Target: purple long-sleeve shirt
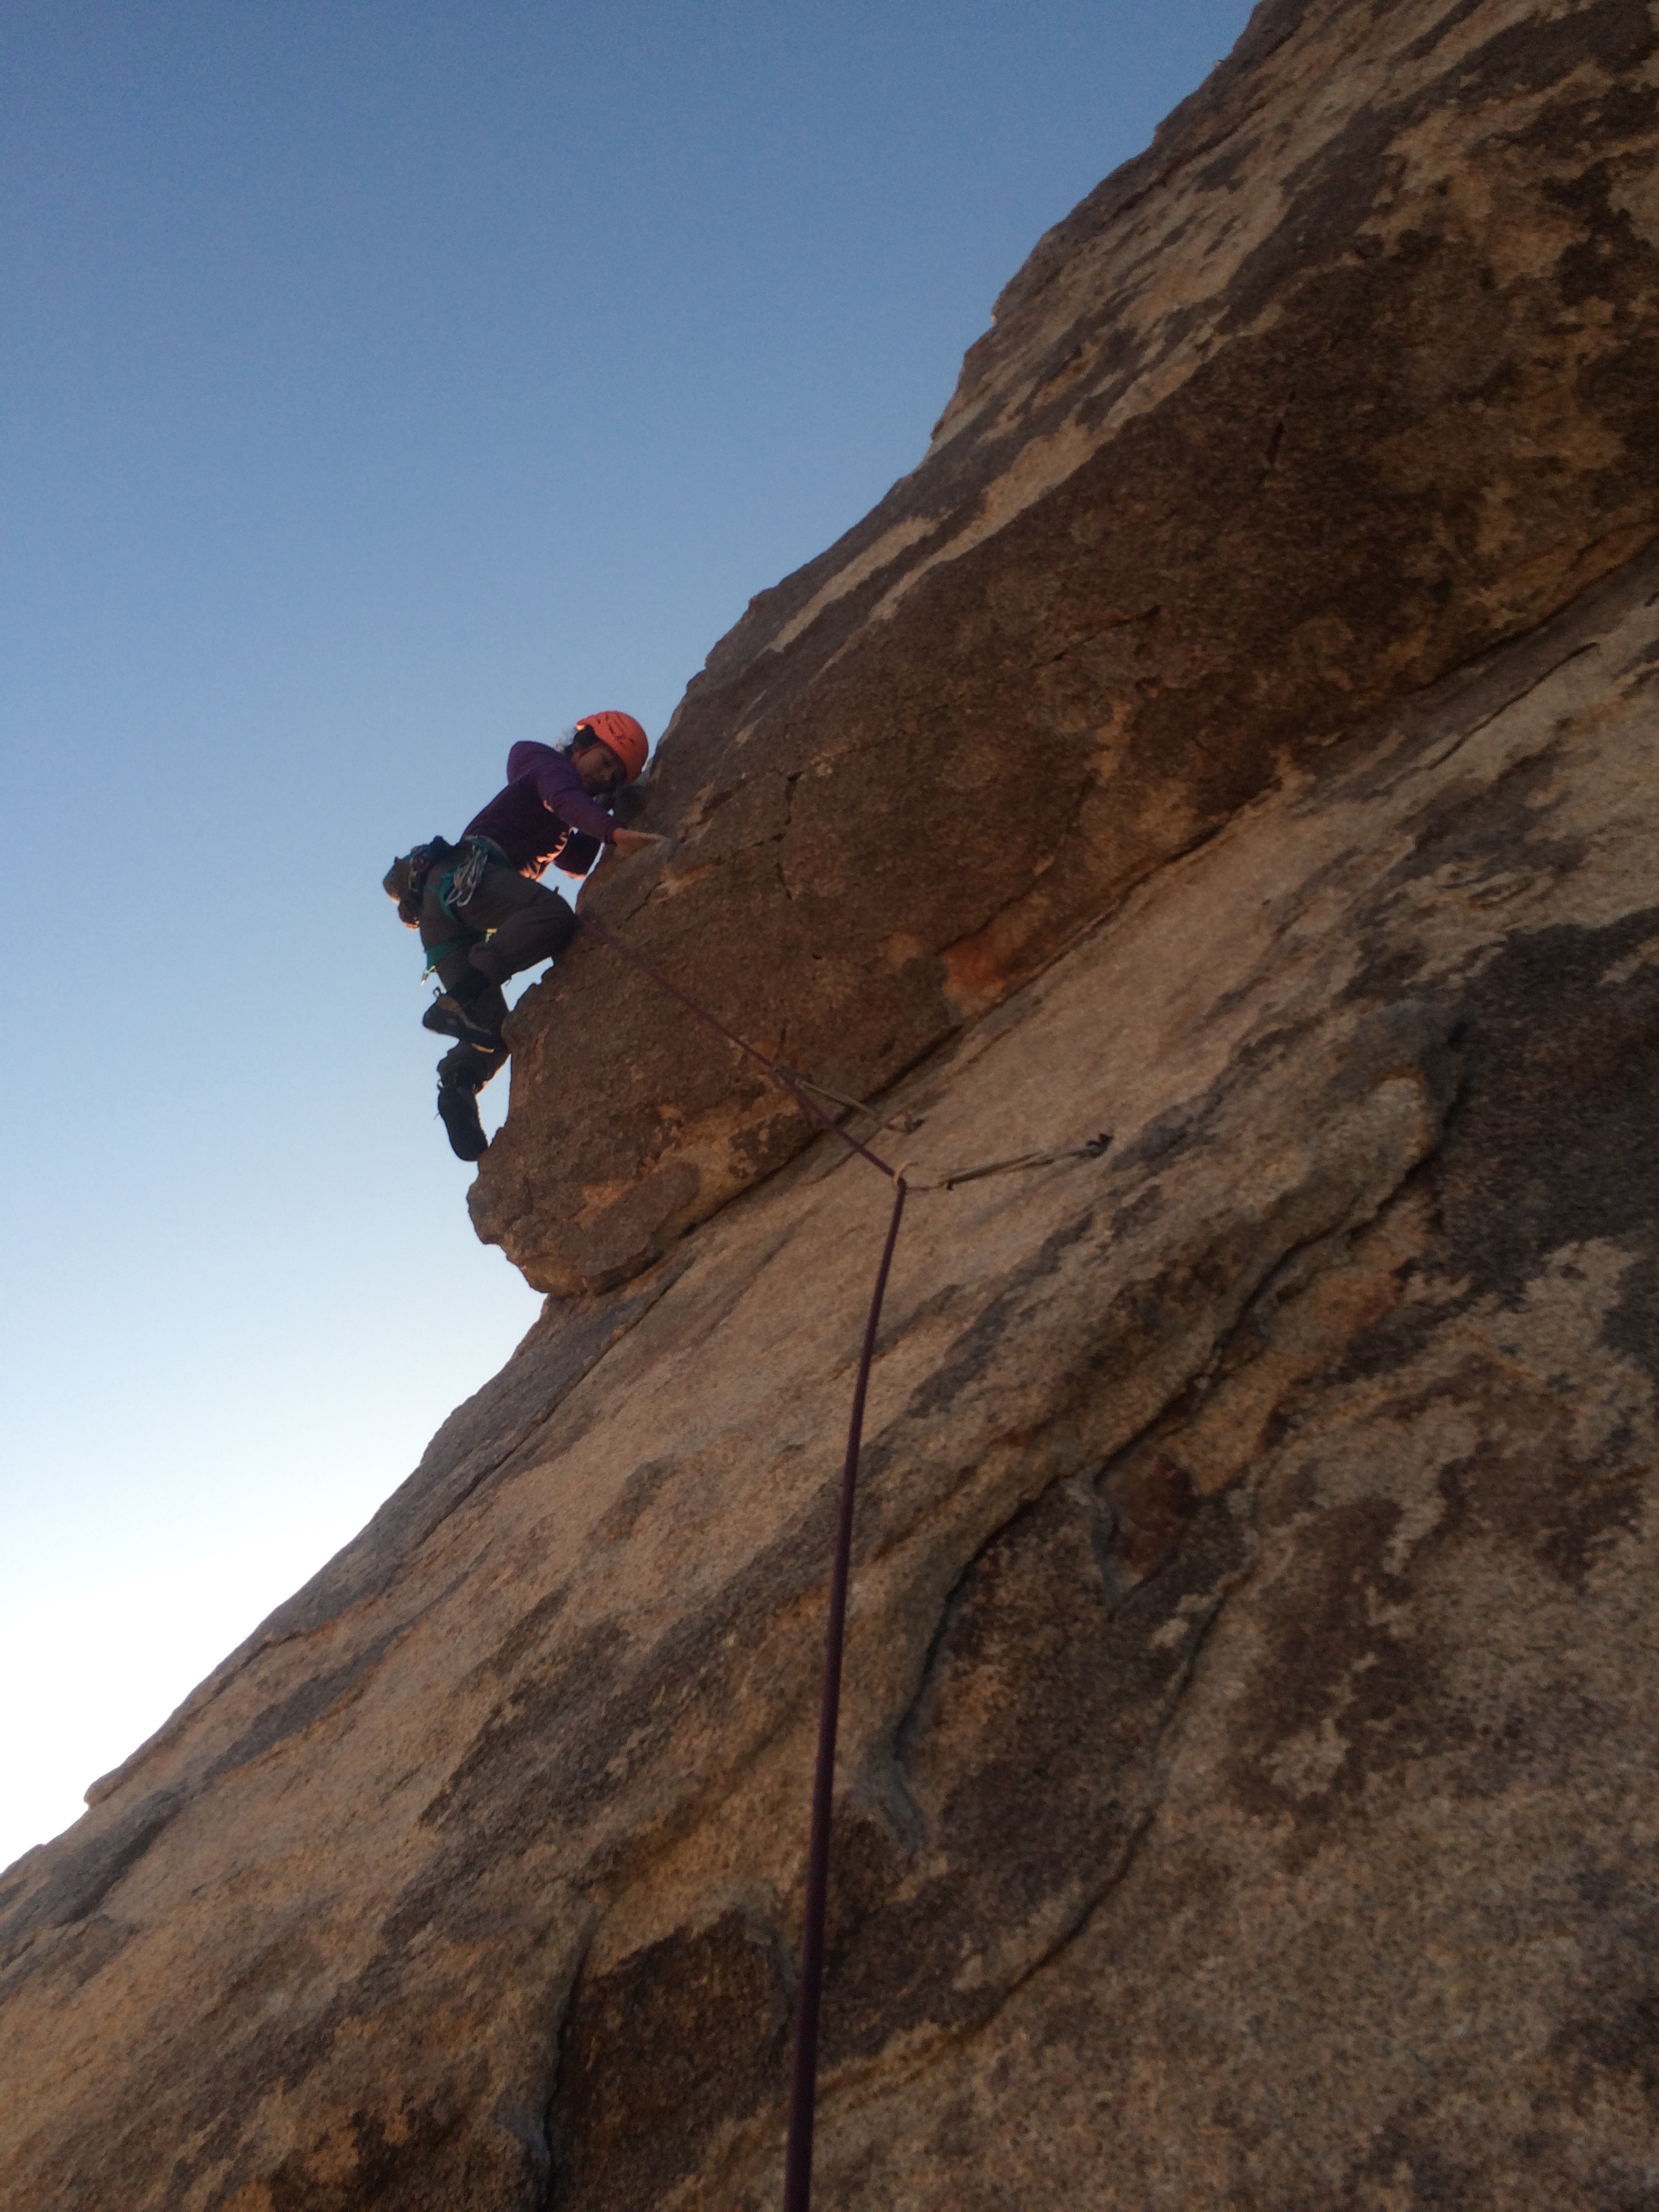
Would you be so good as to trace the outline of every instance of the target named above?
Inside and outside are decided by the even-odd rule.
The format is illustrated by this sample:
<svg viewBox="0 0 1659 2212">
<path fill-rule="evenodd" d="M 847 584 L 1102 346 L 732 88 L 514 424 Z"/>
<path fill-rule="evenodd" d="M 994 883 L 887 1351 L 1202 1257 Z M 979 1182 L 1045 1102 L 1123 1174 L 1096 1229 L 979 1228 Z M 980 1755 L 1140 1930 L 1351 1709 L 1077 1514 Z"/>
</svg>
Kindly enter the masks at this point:
<svg viewBox="0 0 1659 2212">
<path fill-rule="evenodd" d="M 499 846 L 520 873 L 538 878 L 551 861 L 563 872 L 580 877 L 592 866 L 602 845 L 613 842 L 615 825 L 611 816 L 587 793 L 569 757 L 537 741 L 520 741 L 511 747 L 507 765 L 507 784 L 468 824 L 464 835 L 487 837 Z"/>
</svg>

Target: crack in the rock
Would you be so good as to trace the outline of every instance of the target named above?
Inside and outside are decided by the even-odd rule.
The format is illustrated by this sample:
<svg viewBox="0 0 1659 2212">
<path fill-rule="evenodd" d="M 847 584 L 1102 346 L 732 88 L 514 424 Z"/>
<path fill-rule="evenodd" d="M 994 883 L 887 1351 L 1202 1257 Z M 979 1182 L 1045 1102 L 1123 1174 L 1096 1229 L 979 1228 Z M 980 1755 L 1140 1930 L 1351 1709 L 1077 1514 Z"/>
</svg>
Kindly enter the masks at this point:
<svg viewBox="0 0 1659 2212">
<path fill-rule="evenodd" d="M 924 2041 L 913 2040 L 897 2057 L 884 2048 L 837 2068 L 821 2081 L 818 2094 L 821 2110 L 858 2092 L 861 2085 L 878 2075 L 895 2084 L 923 2074 L 939 2063 L 947 2052 L 966 2049 L 992 2031 L 1015 1998 L 1040 1976 L 1048 1972 L 1082 1937 L 1112 1896 L 1126 1881 L 1163 1807 L 1162 1786 L 1150 1790 L 1146 1803 L 1123 1835 L 1111 1859 L 1047 1943 L 1008 1978 L 988 2009 L 955 2024 L 937 2024 Z M 1228 1602 L 1255 1571 L 1253 1549 L 1236 1570 L 1221 1577 L 1204 1612 L 1186 1616 L 1194 1628 L 1166 1692 L 1163 1707 L 1149 1740 L 1135 1762 L 1143 1771 L 1156 1767 L 1162 1746 L 1180 1714 L 1203 1650 Z M 1241 1504 L 1254 1504 L 1254 1486 L 1238 1493 Z"/>
<path fill-rule="evenodd" d="M 1107 908 L 1078 921 L 1068 932 L 1054 937 L 1040 958 L 1011 975 L 996 1000 L 980 1012 L 956 1018 L 946 1037 L 918 1055 L 918 1060 L 973 1030 L 1008 997 L 1034 983 L 1092 934 L 1112 926 L 1133 893 L 1153 877 L 1178 865 L 1221 835 L 1236 817 L 1231 815 L 1195 830 L 1185 843 L 1149 860 L 1140 871 L 1126 879 Z M 959 945 L 983 935 L 1034 895 L 1036 885 L 1028 882 L 993 908 L 975 927 L 940 948 L 935 957 L 945 960 Z M 1075 814 L 1062 834 L 1062 840 L 1084 835 Z"/>
<path fill-rule="evenodd" d="M 1122 1884 L 1132 1868 L 1145 1837 L 1162 1808 L 1164 1790 L 1160 1787 L 1150 1795 L 1140 1818 L 1127 1833 L 1113 1861 L 1070 1921 L 1042 1950 L 1009 1982 L 1000 2001 L 975 2031 L 981 2033 L 1024 1985 L 1049 1967 L 1079 1940 L 1110 1893 Z M 1204 1611 L 1186 1616 L 1196 1626 L 1169 1686 L 1162 1711 L 1141 1756 L 1141 1764 L 1152 1766 L 1180 1711 L 1211 1632 L 1235 1591 L 1249 1580 L 1255 1565 L 1253 1550 L 1236 1570 L 1222 1577 Z M 1235 1492 L 1241 1506 L 1253 1506 L 1256 1486 L 1253 1481 Z M 1155 1580 L 1176 1553 L 1146 1580 Z"/>
<path fill-rule="evenodd" d="M 1227 1365 L 1230 1354 L 1269 1303 L 1278 1298 L 1288 1272 L 1306 1255 L 1371 1227 L 1420 1176 L 1443 1144 L 1467 1079 L 1462 1076 L 1444 1109 L 1432 1142 L 1363 1217 L 1335 1220 L 1284 1246 L 1231 1322 L 1220 1329 L 1205 1353 L 1170 1389 L 1152 1413 L 1113 1449 L 1089 1484 L 1095 1514 L 1111 1519 L 1109 1506 L 1098 1496 L 1097 1486 L 1115 1467 L 1151 1439 Z M 1020 1521 L 1034 1514 L 1056 1486 L 1075 1481 L 1072 1474 L 1060 1471 L 985 1535 L 960 1566 L 946 1589 L 913 1692 L 892 1731 L 888 1756 L 903 1770 L 922 1705 L 933 1683 L 945 1639 L 959 1615 L 969 1580 L 978 1565 Z M 1179 1554 L 1180 1544 L 1147 1575 L 1128 1585 L 1102 1559 L 1101 1542 L 1109 1535 L 1091 1520 L 1088 1532 L 1109 1613 L 1163 1573 Z M 1062 1435 L 1085 1390 L 1081 1390 L 1045 1425 L 1044 1436 Z M 1300 1297 L 1327 1270 L 1321 1267 L 1293 1293 Z"/>
<path fill-rule="evenodd" d="M 1032 664 L 1034 671 L 1056 665 L 1099 637 L 1115 629 L 1129 629 L 1154 619 L 1162 614 L 1162 604 L 1155 604 L 1131 614 L 1113 617 L 1091 628 L 1054 653 Z"/>
<path fill-rule="evenodd" d="M 793 792 L 803 771 L 796 770 L 787 774 L 784 780 L 784 818 L 782 826 L 775 835 L 771 842 L 775 845 L 774 868 L 777 884 L 787 903 L 793 905 L 795 895 L 787 880 L 783 864 L 784 846 L 792 826 Z"/>
<path fill-rule="evenodd" d="M 591 1908 L 587 1926 L 575 1952 L 558 2006 L 552 2032 L 552 2059 L 541 2105 L 543 2141 L 546 2157 L 546 2176 L 539 2203 L 526 2212 L 556 2212 L 561 2186 L 555 2111 L 566 2059 L 568 2038 L 586 1968 L 603 1923 L 603 1914 Z"/>
<path fill-rule="evenodd" d="M 1531 677 L 1474 722 L 1460 728 L 1437 752 L 1409 763 L 1411 771 L 1419 774 L 1429 773 L 1441 766 L 1478 734 L 1540 687 L 1554 675 L 1574 660 L 1601 649 L 1602 640 L 1591 640 L 1578 644 L 1536 676 Z"/>
<path fill-rule="evenodd" d="M 940 1606 L 939 1613 L 919 1670 L 915 1687 L 893 1730 L 889 1748 L 890 1761 L 899 1772 L 906 1802 L 915 1806 L 907 1778 L 909 1759 L 922 1705 L 934 1684 L 945 1641 L 960 1617 L 969 1580 L 988 1556 L 1022 1520 L 1030 1519 L 1063 1476 L 1056 1475 L 1035 1498 L 1022 1502 L 1012 1513 L 992 1529 L 963 1563 L 948 1586 Z"/>
<path fill-rule="evenodd" d="M 1432 1146 L 1405 1172 L 1364 1218 L 1334 1223 L 1286 1246 L 1232 1322 L 1150 1418 L 1116 1449 L 1087 1482 L 1061 1471 L 984 1536 L 951 1580 L 910 1698 L 891 1733 L 882 1780 L 896 1791 L 925 1838 L 932 1830 L 910 1788 L 909 1773 L 925 1704 L 938 1681 L 950 1632 L 960 1618 L 975 1571 L 1019 1524 L 1034 1517 L 1057 1487 L 1069 1491 L 1089 1541 L 1108 1619 L 1178 1567 L 1191 1534 L 1186 1529 L 1148 1573 L 1128 1583 L 1109 1549 L 1114 1516 L 1097 1488 L 1111 1470 L 1172 1420 L 1210 1378 L 1228 1370 L 1231 1355 L 1267 1309 L 1279 1309 L 1298 1261 L 1327 1246 L 1330 1258 L 1289 1292 L 1292 1300 L 1305 1296 L 1323 1275 L 1341 1264 L 1349 1239 L 1367 1231 L 1403 1200 L 1425 1174 L 1452 1116 L 1449 1103 Z M 1222 1611 L 1255 1572 L 1254 1511 L 1266 1470 L 1279 1447 L 1276 1440 L 1246 1462 L 1226 1487 L 1245 1555 L 1212 1584 L 1203 1607 L 1186 1616 L 1193 1629 L 1164 1692 L 1148 1739 L 1133 1756 L 1150 1794 L 1118 1847 L 1050 1939 L 1006 1981 L 988 2012 L 958 2027 L 940 2026 L 914 2063 L 931 2064 L 941 2051 L 987 2033 L 1018 1993 L 1074 1945 L 1127 1876 L 1164 1802 L 1164 1785 L 1152 1779 L 1163 1747 L 1182 1710 L 1202 1652 Z M 890 2064 L 884 2052 L 837 2070 L 831 2094 L 846 2094 L 866 2072 Z M 1057 1414 L 1054 1426 L 1063 1427 L 1073 1408 Z"/>
</svg>

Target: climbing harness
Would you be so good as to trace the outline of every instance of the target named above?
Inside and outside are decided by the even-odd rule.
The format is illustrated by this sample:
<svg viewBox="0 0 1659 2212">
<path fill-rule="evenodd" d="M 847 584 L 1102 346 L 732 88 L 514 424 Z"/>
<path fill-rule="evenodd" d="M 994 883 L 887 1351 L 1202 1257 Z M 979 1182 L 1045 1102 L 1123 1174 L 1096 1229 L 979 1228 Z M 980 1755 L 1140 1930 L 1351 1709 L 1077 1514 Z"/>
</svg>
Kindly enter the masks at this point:
<svg viewBox="0 0 1659 2212">
<path fill-rule="evenodd" d="M 1029 1153 L 933 1177 L 921 1177 L 908 1161 L 894 1167 L 863 1144 L 816 1102 L 820 1097 L 869 1118 L 878 1130 L 906 1127 L 816 1083 L 747 1041 L 596 920 L 578 915 L 580 924 L 629 962 L 653 983 L 763 1068 L 829 1131 L 893 1183 L 893 1203 L 859 1358 L 842 1475 L 829 1603 L 790 2082 L 790 2112 L 785 2154 L 783 2212 L 810 2212 L 817 2062 L 836 1744 L 858 1470 L 866 1397 L 884 1296 L 907 1196 L 911 1189 L 946 1190 L 992 1176 L 1103 1156 L 1112 1140 L 1109 1131 L 1067 1150 Z"/>
<path fill-rule="evenodd" d="M 507 854 L 495 841 L 474 834 L 457 847 L 437 836 L 395 860 L 383 879 L 383 887 L 397 904 L 399 918 L 410 929 L 420 927 L 423 898 L 434 870 L 441 870 L 437 878 L 438 903 L 446 917 L 456 925 L 458 935 L 427 948 L 421 980 L 423 984 L 447 957 L 484 941 L 489 932 L 470 927 L 458 908 L 465 907 L 474 896 L 489 866 L 513 866 Z"/>
<path fill-rule="evenodd" d="M 421 980 L 423 984 L 447 956 L 485 941 L 489 932 L 470 927 L 457 909 L 467 906 L 477 891 L 487 868 L 493 865 L 512 866 L 502 848 L 488 838 L 474 836 L 465 839 L 459 850 L 461 857 L 441 876 L 438 889 L 438 904 L 446 916 L 456 924 L 460 934 L 426 949 L 426 959 Z"/>
</svg>

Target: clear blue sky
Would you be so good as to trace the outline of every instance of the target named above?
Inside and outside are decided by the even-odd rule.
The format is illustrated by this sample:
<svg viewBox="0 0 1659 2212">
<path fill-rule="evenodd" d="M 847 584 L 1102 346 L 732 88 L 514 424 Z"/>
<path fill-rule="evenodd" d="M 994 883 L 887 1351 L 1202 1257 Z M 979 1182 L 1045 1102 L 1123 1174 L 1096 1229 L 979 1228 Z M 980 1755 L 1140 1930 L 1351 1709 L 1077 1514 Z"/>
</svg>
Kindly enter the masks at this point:
<svg viewBox="0 0 1659 2212">
<path fill-rule="evenodd" d="M 378 886 L 393 852 L 462 823 L 497 785 L 507 744 L 619 704 L 659 732 L 689 678 L 751 596 L 831 543 L 918 459 L 995 295 L 1044 229 L 1149 135 L 1243 28 L 1245 0 L 853 0 L 812 9 L 741 0 L 628 0 L 605 10 L 539 0 L 11 0 L 1 16 L 0 717 L 12 1042 L 3 1094 L 3 1544 L 0 1546 L 0 1864 L 75 1817 L 85 1783 L 123 1757 L 235 1641 L 350 1534 L 409 1469 L 442 1415 L 502 1363 L 538 1304 L 499 1255 L 476 1244 L 434 1103 L 417 956 Z"/>
</svg>

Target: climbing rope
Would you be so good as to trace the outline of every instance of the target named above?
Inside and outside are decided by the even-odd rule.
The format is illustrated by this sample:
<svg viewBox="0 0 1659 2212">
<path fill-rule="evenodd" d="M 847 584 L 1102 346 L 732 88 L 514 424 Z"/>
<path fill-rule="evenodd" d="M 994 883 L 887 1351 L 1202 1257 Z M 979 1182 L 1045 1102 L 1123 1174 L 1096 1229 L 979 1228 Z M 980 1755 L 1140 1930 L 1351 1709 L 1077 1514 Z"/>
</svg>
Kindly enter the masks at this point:
<svg viewBox="0 0 1659 2212">
<path fill-rule="evenodd" d="M 894 1201 L 866 1323 L 857 1374 L 843 1470 L 827 1626 L 790 2088 L 790 2112 L 785 2160 L 783 2212 L 809 2212 L 816 2100 L 817 2039 L 823 1981 L 825 1918 L 833 1814 L 833 1793 L 843 1649 L 857 1478 L 866 1401 L 884 1297 L 907 1194 L 902 1170 L 895 1175 Z"/>
<path fill-rule="evenodd" d="M 816 1102 L 822 1097 L 867 1117 L 878 1127 L 908 1134 L 916 1125 L 893 1118 L 884 1120 L 870 1106 L 827 1088 L 742 1037 L 609 929 L 589 916 L 579 915 L 580 925 L 621 955 L 661 989 L 763 1068 L 826 1129 L 891 1180 L 899 1171 L 872 1152 Z M 1071 1160 L 1101 1158 L 1113 1139 L 1107 1131 L 1073 1148 L 1024 1154 L 928 1177 L 908 1171 L 909 1188 L 915 1190 L 945 1190 L 999 1174 L 1025 1170 Z"/>
<path fill-rule="evenodd" d="M 588 916 L 577 916 L 581 925 L 629 962 L 659 988 L 714 1030 L 738 1050 L 765 1068 L 814 1118 L 891 1181 L 896 1171 L 855 1138 L 805 1092 L 791 1068 L 743 1038 L 603 925 Z"/>
<path fill-rule="evenodd" d="M 829 1604 L 790 2086 L 790 2109 L 785 2158 L 783 2212 L 810 2212 L 817 2062 L 836 1744 L 858 1470 L 866 1404 L 884 1299 L 907 1196 L 910 1188 L 945 1190 L 991 1176 L 1102 1155 L 1112 1140 L 1109 1132 L 1069 1150 L 1025 1154 L 936 1177 L 919 1177 L 908 1163 L 896 1168 L 878 1157 L 817 1103 L 811 1092 L 868 1117 L 878 1129 L 896 1127 L 860 1102 L 841 1097 L 746 1041 L 608 929 L 589 916 L 578 916 L 582 926 L 622 956 L 662 990 L 764 1069 L 831 1133 L 893 1182 L 893 1205 L 871 1303 L 858 1366 L 842 1475 Z"/>
</svg>

